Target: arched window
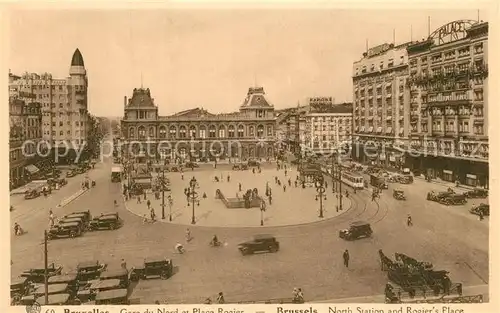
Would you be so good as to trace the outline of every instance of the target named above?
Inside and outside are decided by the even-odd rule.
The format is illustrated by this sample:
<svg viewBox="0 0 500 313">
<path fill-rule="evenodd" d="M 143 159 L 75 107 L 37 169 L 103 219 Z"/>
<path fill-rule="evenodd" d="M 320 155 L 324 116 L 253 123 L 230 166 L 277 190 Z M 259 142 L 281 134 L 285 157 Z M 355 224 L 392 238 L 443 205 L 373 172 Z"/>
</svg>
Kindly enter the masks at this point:
<svg viewBox="0 0 500 313">
<path fill-rule="evenodd" d="M 206 137 L 206 127 L 204 126 L 200 126 L 199 129 L 199 137 L 203 139 L 207 138 Z"/>
<path fill-rule="evenodd" d="M 235 127 L 232 125 L 231 124 L 228 128 L 228 137 L 232 138 L 235 137 Z"/>
<path fill-rule="evenodd" d="M 138 129 L 138 138 L 141 139 L 145 139 L 146 135 L 146 131 L 144 126 L 140 126 Z"/>
<path fill-rule="evenodd" d="M 150 127 L 149 130 L 149 137 L 151 138 L 155 138 L 156 136 L 155 132 L 155 128 L 154 127 Z"/>
<path fill-rule="evenodd" d="M 254 126 L 249 126 L 249 134 L 247 135 L 251 136 L 255 136 L 255 133 Z"/>
<path fill-rule="evenodd" d="M 216 134 L 216 127 L 214 125 L 210 125 L 209 128 L 209 138 L 215 138 Z"/>
<path fill-rule="evenodd" d="M 220 135 L 217 137 L 221 138 L 225 138 L 226 137 L 225 132 L 225 126 L 221 125 L 219 128 L 218 134 Z"/>
<path fill-rule="evenodd" d="M 244 137 L 244 127 L 243 125 L 239 125 L 238 128 L 238 137 Z"/>
<path fill-rule="evenodd" d="M 177 136 L 177 131 L 175 127 L 176 126 L 170 126 L 169 131 L 169 135 L 171 139 L 175 139 Z"/>
<path fill-rule="evenodd" d="M 189 128 L 189 136 L 194 139 L 195 137 L 196 139 L 196 127 L 193 125 L 192 124 Z"/>
<path fill-rule="evenodd" d="M 129 138 L 135 138 L 135 129 L 134 127 L 130 127 L 129 130 Z"/>
<path fill-rule="evenodd" d="M 268 137 L 272 137 L 273 135 L 273 129 L 272 125 L 268 125 L 267 128 L 267 135 Z"/>
<path fill-rule="evenodd" d="M 186 135 L 187 131 L 186 127 L 182 125 L 181 127 L 180 125 L 179 132 L 179 137 L 182 138 L 186 138 Z"/>
<path fill-rule="evenodd" d="M 258 125 L 257 130 L 257 136 L 258 138 L 262 138 L 264 134 L 264 126 L 262 125 Z"/>
<path fill-rule="evenodd" d="M 160 138 L 164 139 L 166 138 L 167 130 L 166 132 L 166 127 L 164 126 L 160 126 L 159 130 L 159 134 Z"/>
</svg>

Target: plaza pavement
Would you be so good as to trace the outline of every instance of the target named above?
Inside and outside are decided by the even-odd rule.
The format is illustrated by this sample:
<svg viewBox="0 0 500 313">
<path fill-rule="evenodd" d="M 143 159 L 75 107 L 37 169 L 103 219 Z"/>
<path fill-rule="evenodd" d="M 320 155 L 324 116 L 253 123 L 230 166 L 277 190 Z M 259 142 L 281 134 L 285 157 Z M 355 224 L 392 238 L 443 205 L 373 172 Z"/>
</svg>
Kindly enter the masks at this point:
<svg viewBox="0 0 500 313">
<path fill-rule="evenodd" d="M 325 191 L 326 200 L 323 200 L 323 218 L 319 218 L 320 206 L 320 201 L 314 199 L 317 194 L 316 188 L 312 187 L 303 188 L 299 185 L 295 187 L 294 181 L 298 173 L 295 169 L 288 169 L 286 177 L 283 169 L 278 171 L 273 167 L 269 166 L 262 169 L 262 172 L 253 174 L 251 170 L 243 171 L 231 171 L 229 166 L 221 167 L 216 172 L 206 166 L 202 165 L 203 167 L 181 173 L 176 172 L 164 174 L 170 181 L 171 192 L 165 192 L 165 213 L 166 219 L 161 220 L 161 195 L 159 200 L 155 199 L 153 194 L 148 193 L 147 198 L 155 212 L 159 221 L 187 225 L 191 225 L 192 213 L 192 202 L 188 203 L 183 191 L 189 184 L 189 180 L 194 176 L 198 182 L 199 206 L 195 204 L 195 218 L 197 226 L 220 227 L 260 227 L 260 221 L 261 215 L 260 208 L 244 208 L 234 209 L 226 208 L 220 199 L 215 198 L 216 189 L 220 189 L 225 196 L 229 198 L 241 197 L 244 192 L 248 189 L 258 188 L 259 194 L 264 195 L 267 182 L 272 190 L 272 204 L 269 204 L 266 196 L 266 210 L 264 214 L 264 225 L 269 227 L 306 224 L 333 218 L 348 211 L 351 206 L 350 198 L 343 197 L 343 211 L 337 211 L 338 200 L 329 188 Z M 140 204 L 135 197 L 125 202 L 125 207 L 132 213 L 139 216 L 149 216 L 147 201 L 142 198 Z M 170 208 L 167 199 L 168 194 L 173 198 L 172 215 L 172 222 L 169 221 Z M 286 184 L 286 191 L 275 183 L 275 177 L 279 178 L 282 184 Z M 218 176 L 221 182 L 215 182 L 214 173 Z M 243 192 L 239 192 L 239 183 L 241 183 Z M 292 183 L 290 187 L 288 184 L 288 178 Z M 230 182 L 226 181 L 229 174 Z M 203 198 L 204 193 L 207 197 Z"/>
<path fill-rule="evenodd" d="M 435 268 L 449 270 L 453 282 L 462 282 L 464 287 L 488 284 L 488 240 L 489 224 L 487 220 L 480 221 L 465 213 L 469 206 L 449 207 L 423 200 L 429 187 L 421 182 L 406 186 L 409 200 L 404 203 L 394 200 L 390 191 L 384 191 L 379 202 L 371 202 L 369 190 L 352 194 L 352 208 L 344 214 L 321 222 L 297 226 L 265 228 L 265 233 L 273 234 L 280 242 L 281 249 L 278 253 L 241 256 L 236 245 L 263 231 L 256 227 L 222 228 L 189 226 L 194 239 L 189 243 L 184 242 L 186 226 L 169 223 L 142 224 L 142 219 L 128 212 L 122 202 L 117 209 L 112 207 L 113 200 L 120 197 L 120 184 L 110 182 L 109 174 L 111 163 L 103 164 L 102 174 L 94 175 L 98 185 L 55 213 L 59 214 L 88 209 L 94 214 L 117 210 L 124 221 L 124 226 L 118 230 L 86 233 L 80 238 L 49 241 L 49 261 L 62 265 L 65 272 L 75 268 L 78 262 L 93 259 L 108 263 L 110 267 L 118 266 L 123 257 L 129 266 L 140 264 L 145 257 L 160 256 L 172 258 L 175 266 L 175 275 L 169 279 L 140 281 L 130 295 L 144 304 L 156 301 L 172 303 L 201 303 L 208 296 L 214 297 L 219 291 L 223 291 L 227 302 L 256 301 L 274 298 L 289 298 L 293 287 L 303 288 L 306 301 L 374 296 L 382 294 L 388 275 L 380 270 L 378 250 L 382 249 L 391 258 L 395 252 L 405 253 L 420 260 L 432 262 Z M 47 223 L 47 214 L 34 215 L 29 221 L 28 234 L 11 239 L 12 276 L 17 276 L 22 270 L 43 265 L 42 235 Z M 338 237 L 338 231 L 354 220 L 365 220 L 371 223 L 374 233 L 372 238 L 347 243 Z M 212 248 L 207 244 L 215 233 L 225 244 L 222 248 Z M 342 266 L 342 251 L 349 249 L 351 259 L 349 269 Z M 183 242 L 187 251 L 183 256 L 173 252 L 176 242 Z M 412 214 L 414 227 L 406 227 L 406 214 Z M 312 198 L 309 205 L 318 206 Z"/>
</svg>

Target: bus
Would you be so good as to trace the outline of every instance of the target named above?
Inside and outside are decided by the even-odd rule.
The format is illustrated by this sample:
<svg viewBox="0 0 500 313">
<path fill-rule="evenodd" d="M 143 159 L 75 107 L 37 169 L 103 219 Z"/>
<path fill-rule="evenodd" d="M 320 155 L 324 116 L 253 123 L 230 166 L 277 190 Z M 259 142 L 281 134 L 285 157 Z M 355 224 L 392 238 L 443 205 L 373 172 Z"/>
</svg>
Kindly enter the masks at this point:
<svg viewBox="0 0 500 313">
<path fill-rule="evenodd" d="M 359 173 L 348 171 L 342 171 L 341 176 L 341 182 L 353 188 L 358 189 L 363 189 L 365 185 L 363 176 Z"/>
<path fill-rule="evenodd" d="M 121 182 L 122 176 L 122 167 L 120 166 L 113 166 L 111 170 L 111 181 L 114 182 Z"/>
</svg>

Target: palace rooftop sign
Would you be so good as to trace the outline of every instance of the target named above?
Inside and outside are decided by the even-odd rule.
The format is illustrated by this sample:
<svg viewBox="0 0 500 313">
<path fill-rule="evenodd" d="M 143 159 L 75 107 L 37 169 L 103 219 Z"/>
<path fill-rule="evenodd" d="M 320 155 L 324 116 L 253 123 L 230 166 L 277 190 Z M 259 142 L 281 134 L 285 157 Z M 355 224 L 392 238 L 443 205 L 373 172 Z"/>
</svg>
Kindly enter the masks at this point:
<svg viewBox="0 0 500 313">
<path fill-rule="evenodd" d="M 429 39 L 433 39 L 435 44 L 438 45 L 444 44 L 463 39 L 467 36 L 467 30 L 477 23 L 477 21 L 469 20 L 460 20 L 454 21 L 446 24 L 433 32 L 429 37 Z"/>
</svg>

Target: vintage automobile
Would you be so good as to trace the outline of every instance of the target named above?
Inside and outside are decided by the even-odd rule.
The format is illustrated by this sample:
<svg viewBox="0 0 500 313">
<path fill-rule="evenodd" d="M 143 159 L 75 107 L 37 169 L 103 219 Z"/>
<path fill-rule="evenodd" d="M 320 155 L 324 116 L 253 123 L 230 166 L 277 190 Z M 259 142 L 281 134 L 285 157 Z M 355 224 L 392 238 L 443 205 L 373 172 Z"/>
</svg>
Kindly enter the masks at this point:
<svg viewBox="0 0 500 313">
<path fill-rule="evenodd" d="M 403 190 L 396 189 L 394 190 L 393 191 L 393 197 L 397 200 L 406 200 L 406 197 Z"/>
<path fill-rule="evenodd" d="M 98 305 L 108 305 L 125 304 L 129 304 L 128 297 L 128 290 L 126 289 L 112 289 L 114 290 L 109 290 L 101 292 L 98 293 L 95 300 L 95 304 Z"/>
<path fill-rule="evenodd" d="M 181 169 L 181 167 L 174 165 L 170 167 L 169 170 L 171 172 L 179 172 Z"/>
<path fill-rule="evenodd" d="M 248 165 L 246 164 L 241 163 L 237 163 L 232 166 L 232 170 L 248 170 Z"/>
<path fill-rule="evenodd" d="M 59 222 L 59 224 L 64 224 L 77 223 L 81 233 L 85 231 L 87 227 L 87 223 L 85 221 L 82 217 L 63 217 Z"/>
<path fill-rule="evenodd" d="M 57 185 L 59 185 L 61 187 L 66 185 L 67 184 L 67 180 L 63 178 L 62 179 L 56 178 L 50 178 L 52 179 L 48 179 L 47 182 L 48 185 L 53 188 Z"/>
<path fill-rule="evenodd" d="M 465 195 L 453 193 L 441 198 L 438 202 L 445 205 L 462 205 L 467 203 L 467 199 Z"/>
<path fill-rule="evenodd" d="M 71 294 L 61 293 L 59 294 L 53 294 L 48 296 L 48 301 L 49 302 L 45 303 L 45 298 L 46 297 L 42 296 L 36 299 L 36 302 L 41 306 L 49 305 L 53 306 L 58 305 L 70 305 L 77 304 L 72 302 L 71 299 Z"/>
<path fill-rule="evenodd" d="M 472 214 L 480 216 L 480 215 L 485 216 L 489 216 L 490 214 L 489 204 L 486 204 L 482 203 L 473 207 L 468 211 Z"/>
<path fill-rule="evenodd" d="M 104 215 L 96 217 L 95 217 L 90 221 L 89 226 L 89 230 L 91 231 L 102 230 L 113 230 L 118 228 L 122 226 L 123 224 L 123 220 L 119 217 L 117 213 L 115 214 Z"/>
<path fill-rule="evenodd" d="M 63 217 L 68 219 L 73 218 L 81 218 L 84 222 L 88 224 L 92 218 L 92 215 L 90 214 L 90 210 L 86 211 L 74 212 L 68 214 Z"/>
<path fill-rule="evenodd" d="M 16 277 L 12 279 L 11 278 L 10 290 L 11 304 L 13 305 L 17 305 L 23 297 L 29 295 L 33 290 L 33 286 L 27 277 Z"/>
<path fill-rule="evenodd" d="M 413 183 L 414 179 L 412 175 L 401 175 L 397 176 L 397 182 L 403 184 L 409 184 Z"/>
<path fill-rule="evenodd" d="M 59 275 L 53 276 L 48 279 L 48 283 L 49 285 L 56 284 L 67 284 L 68 286 L 68 291 L 72 296 L 76 295 L 76 293 L 79 287 L 79 284 L 77 278 L 77 273 L 67 273 L 69 274 Z"/>
<path fill-rule="evenodd" d="M 76 170 L 72 170 L 67 172 L 66 173 L 66 177 L 69 178 L 77 176 L 78 172 Z"/>
<path fill-rule="evenodd" d="M 77 266 L 77 278 L 79 282 L 80 283 L 84 283 L 89 281 L 92 280 L 98 279 L 103 271 L 107 268 L 107 264 L 103 264 L 99 263 L 100 262 L 96 260 L 94 261 L 88 261 L 80 262 Z"/>
<path fill-rule="evenodd" d="M 24 198 L 27 199 L 34 199 L 40 196 L 40 192 L 38 190 L 34 189 L 30 189 L 25 192 Z"/>
<path fill-rule="evenodd" d="M 488 197 L 488 191 L 484 189 L 475 188 L 475 189 L 465 192 L 464 195 L 468 198 L 484 198 Z"/>
<path fill-rule="evenodd" d="M 273 253 L 279 251 L 280 246 L 279 243 L 274 236 L 265 234 L 260 235 L 255 235 L 252 240 L 239 244 L 238 248 L 242 255 L 252 254 L 256 252 L 269 252 Z"/>
<path fill-rule="evenodd" d="M 197 168 L 200 166 L 197 163 L 193 162 L 186 162 L 184 166 L 187 168 Z"/>
<path fill-rule="evenodd" d="M 247 161 L 247 165 L 250 167 L 260 166 L 258 165 L 260 165 L 260 161 L 259 163 L 258 161 L 254 159 L 250 159 Z"/>
<path fill-rule="evenodd" d="M 97 294 L 104 291 L 120 289 L 120 279 L 109 279 L 107 280 L 96 280 L 90 281 L 85 285 L 79 288 L 78 292 L 76 296 L 79 301 L 83 303 L 95 300 Z"/>
<path fill-rule="evenodd" d="M 445 192 L 440 192 L 432 191 L 427 194 L 427 198 L 426 199 L 430 201 L 440 202 L 441 200 L 442 199 L 450 195 L 454 194 L 454 192 L 447 191 Z"/>
<path fill-rule="evenodd" d="M 82 223 L 74 222 L 64 223 L 60 222 L 49 229 L 48 234 L 47 232 L 48 240 L 50 240 L 60 238 L 74 238 L 82 235 L 81 224 Z"/>
<path fill-rule="evenodd" d="M 130 274 L 128 270 L 123 268 L 118 268 L 120 269 L 115 269 L 111 270 L 109 269 L 101 273 L 100 278 L 100 280 L 118 280 L 119 282 L 119 287 L 122 288 L 126 288 L 128 287 L 130 282 L 129 280 L 129 276 Z"/>
<path fill-rule="evenodd" d="M 156 278 L 167 279 L 173 275 L 173 264 L 172 260 L 162 257 L 155 257 L 151 258 L 146 258 L 142 267 L 138 267 L 131 269 L 130 280 L 135 281 L 142 279 L 149 279 Z"/>
<path fill-rule="evenodd" d="M 339 231 L 339 237 L 345 240 L 355 240 L 363 238 L 366 238 L 371 236 L 373 232 L 369 223 L 362 221 L 357 221 L 351 223 L 348 229 L 344 229 Z"/>
<path fill-rule="evenodd" d="M 37 283 L 44 283 L 45 277 L 45 269 L 46 268 L 43 267 L 39 268 L 33 268 L 28 270 L 21 273 L 20 277 L 24 277 L 28 279 L 29 282 Z M 49 276 L 50 277 L 61 274 L 63 268 L 61 266 L 57 266 L 53 263 L 52 263 L 47 267 Z"/>
<path fill-rule="evenodd" d="M 69 287 L 69 285 L 65 283 L 61 283 L 59 284 L 54 284 L 48 285 L 48 295 L 61 294 L 68 293 Z M 44 285 L 40 285 L 33 293 L 35 299 L 45 294 L 45 287 Z"/>
</svg>

